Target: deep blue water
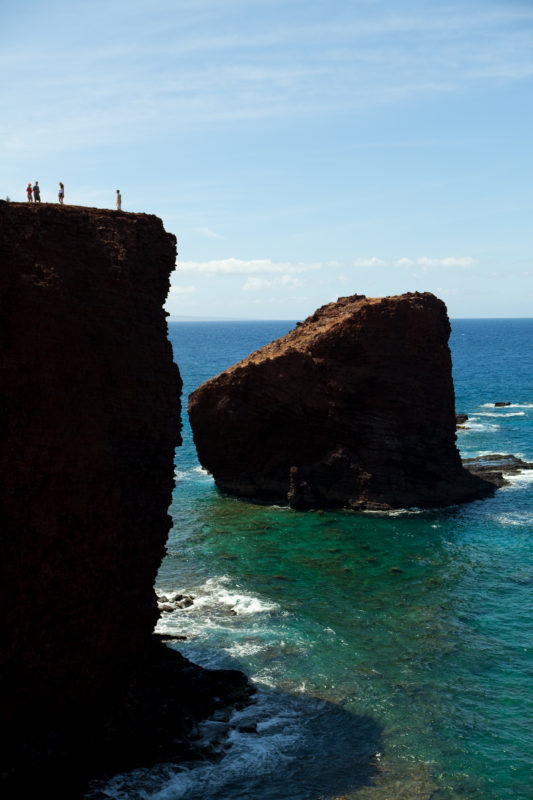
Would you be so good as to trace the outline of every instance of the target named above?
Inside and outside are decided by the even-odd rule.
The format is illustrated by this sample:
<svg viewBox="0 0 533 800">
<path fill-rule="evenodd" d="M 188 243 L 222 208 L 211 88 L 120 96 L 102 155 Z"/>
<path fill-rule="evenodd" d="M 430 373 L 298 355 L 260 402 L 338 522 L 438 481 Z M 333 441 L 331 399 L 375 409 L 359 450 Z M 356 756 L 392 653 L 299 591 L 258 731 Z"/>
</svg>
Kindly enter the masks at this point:
<svg viewBox="0 0 533 800">
<path fill-rule="evenodd" d="M 168 766 L 117 777 L 102 790 L 110 797 L 204 800 L 311 800 L 343 798 L 362 800 L 529 800 L 533 795 L 532 674 L 533 476 L 521 475 L 493 498 L 441 511 L 372 514 L 297 512 L 286 508 L 262 506 L 221 496 L 198 463 L 185 413 L 183 446 L 177 453 L 177 479 L 172 508 L 174 527 L 156 585 L 160 593 L 182 592 L 195 596 L 193 607 L 163 614 L 158 629 L 189 636 L 178 648 L 191 659 L 206 666 L 234 666 L 246 672 L 259 688 L 254 704 L 233 717 L 228 731 L 223 721 L 207 723 L 199 734 L 220 744 L 221 762 Z M 451 341 L 457 410 L 469 414 L 468 430 L 458 431 L 458 444 L 465 457 L 490 452 L 513 453 L 533 461 L 533 320 L 454 320 Z M 184 382 L 184 406 L 188 393 L 209 378 L 290 329 L 294 323 L 275 322 L 171 323 L 168 330 Z M 513 403 L 501 410 L 493 406 L 499 400 Z"/>
</svg>

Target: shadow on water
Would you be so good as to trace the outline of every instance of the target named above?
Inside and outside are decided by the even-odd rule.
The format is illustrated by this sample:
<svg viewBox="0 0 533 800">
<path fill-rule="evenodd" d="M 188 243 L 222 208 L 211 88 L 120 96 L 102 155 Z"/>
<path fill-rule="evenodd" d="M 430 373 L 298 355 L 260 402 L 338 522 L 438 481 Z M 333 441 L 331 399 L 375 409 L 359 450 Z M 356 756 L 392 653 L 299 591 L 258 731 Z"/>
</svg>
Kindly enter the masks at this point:
<svg viewBox="0 0 533 800">
<path fill-rule="evenodd" d="M 165 763 L 118 775 L 104 782 L 94 782 L 84 796 L 85 800 L 179 800 L 183 798 L 190 800 L 274 800 L 323 800 L 351 796 L 365 787 L 372 787 L 378 772 L 382 738 L 380 725 L 369 716 L 354 714 L 346 710 L 342 706 L 319 697 L 260 688 L 246 707 L 232 713 L 229 719 L 221 713 L 199 726 L 199 742 L 205 748 L 203 758 L 185 763 Z M 233 666 L 228 658 L 226 666 Z"/>
</svg>

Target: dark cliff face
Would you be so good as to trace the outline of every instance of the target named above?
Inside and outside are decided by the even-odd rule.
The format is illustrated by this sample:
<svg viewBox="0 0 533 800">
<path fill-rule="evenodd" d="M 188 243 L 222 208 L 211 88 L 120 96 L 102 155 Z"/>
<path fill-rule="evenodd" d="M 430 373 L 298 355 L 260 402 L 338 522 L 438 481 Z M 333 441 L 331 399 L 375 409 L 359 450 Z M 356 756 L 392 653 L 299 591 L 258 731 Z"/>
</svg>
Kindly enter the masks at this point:
<svg viewBox="0 0 533 800">
<path fill-rule="evenodd" d="M 180 443 L 180 378 L 166 334 L 164 304 L 176 255 L 176 240 L 155 216 L 83 208 L 0 203 L 0 318 L 2 349 L 0 399 L 2 449 L 0 482 L 1 502 L 0 567 L 1 607 L 0 705 L 3 726 L 41 725 L 48 730 L 62 727 L 61 720 L 89 713 L 119 697 L 132 664 L 144 648 L 158 616 L 153 586 L 170 525 L 167 511 L 172 493 L 174 448 Z"/>
<path fill-rule="evenodd" d="M 382 509 L 417 506 L 428 507 L 459 502 L 492 492 L 492 487 L 464 471 L 455 443 L 454 395 L 448 342 L 450 327 L 444 303 L 432 295 L 416 293 L 384 298 L 348 297 L 322 307 L 297 328 L 201 386 L 189 399 L 189 413 L 200 461 L 212 473 L 218 486 L 228 493 L 291 503 L 296 508 L 345 506 L 356 509 Z"/>
</svg>

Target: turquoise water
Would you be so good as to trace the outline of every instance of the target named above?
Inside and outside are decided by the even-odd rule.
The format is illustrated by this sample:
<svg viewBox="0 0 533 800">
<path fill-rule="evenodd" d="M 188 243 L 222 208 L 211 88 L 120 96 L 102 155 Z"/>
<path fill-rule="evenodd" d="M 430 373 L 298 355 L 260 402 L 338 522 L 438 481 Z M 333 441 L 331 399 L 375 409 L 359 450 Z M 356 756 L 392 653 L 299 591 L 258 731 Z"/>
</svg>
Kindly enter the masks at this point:
<svg viewBox="0 0 533 800">
<path fill-rule="evenodd" d="M 115 778 L 104 789 L 108 797 L 177 800 L 317 800 L 321 798 L 471 800 L 529 800 L 533 795 L 531 590 L 533 586 L 533 476 L 521 475 L 493 498 L 442 511 L 372 514 L 297 512 L 286 508 L 262 506 L 221 496 L 198 464 L 188 425 L 184 419 L 184 445 L 177 454 L 177 480 L 171 512 L 175 523 L 156 585 L 161 593 L 183 592 L 195 596 L 194 606 L 162 615 L 158 630 L 188 635 L 178 648 L 189 658 L 206 666 L 231 666 L 244 670 L 258 687 L 255 703 L 226 722 L 214 719 L 198 732 L 220 750 L 220 759 L 177 767 L 168 765 Z M 451 341 L 457 410 L 469 414 L 468 430 L 458 432 L 458 444 L 464 456 L 507 451 L 533 461 L 533 320 L 459 320 L 454 322 Z M 250 323 L 172 323 L 169 333 L 184 382 L 185 396 L 203 381 L 294 326 L 290 322 Z M 494 401 L 511 401 L 512 405 L 498 410 Z"/>
</svg>

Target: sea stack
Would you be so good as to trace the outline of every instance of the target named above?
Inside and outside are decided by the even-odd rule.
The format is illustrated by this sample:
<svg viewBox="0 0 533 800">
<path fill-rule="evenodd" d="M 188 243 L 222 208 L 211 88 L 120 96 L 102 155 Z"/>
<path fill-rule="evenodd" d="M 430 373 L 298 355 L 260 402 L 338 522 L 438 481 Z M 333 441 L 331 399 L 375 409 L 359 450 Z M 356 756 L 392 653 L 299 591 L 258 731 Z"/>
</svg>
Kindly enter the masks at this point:
<svg viewBox="0 0 533 800">
<path fill-rule="evenodd" d="M 189 398 L 189 414 L 200 463 L 212 473 L 219 489 L 230 494 L 270 502 L 287 503 L 298 509 L 337 507 L 378 510 L 412 507 L 438 507 L 466 501 L 493 493 L 494 487 L 464 470 L 456 445 L 454 395 L 449 346 L 450 327 L 445 304 L 431 293 L 412 293 L 375 299 L 355 294 L 324 306 L 282 338 L 266 346 L 199 387 Z"/>
</svg>

